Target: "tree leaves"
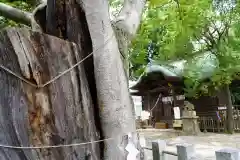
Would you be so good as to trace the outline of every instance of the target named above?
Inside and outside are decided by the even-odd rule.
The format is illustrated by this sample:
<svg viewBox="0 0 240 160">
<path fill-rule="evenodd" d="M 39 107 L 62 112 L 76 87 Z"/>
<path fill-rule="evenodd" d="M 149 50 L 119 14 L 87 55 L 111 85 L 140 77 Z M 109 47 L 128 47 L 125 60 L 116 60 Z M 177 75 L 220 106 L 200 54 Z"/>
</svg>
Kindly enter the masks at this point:
<svg viewBox="0 0 240 160">
<path fill-rule="evenodd" d="M 185 80 L 184 80 L 186 88 L 185 89 L 187 95 L 192 96 L 199 96 L 205 94 L 213 94 L 215 90 L 226 84 L 230 84 L 235 79 L 239 79 L 240 67 L 240 17 L 240 9 L 238 0 L 235 5 L 232 0 L 228 2 L 215 0 L 195 0 L 191 1 L 185 0 L 150 0 L 136 38 L 133 40 L 130 52 L 130 60 L 132 63 L 133 77 L 138 77 L 143 68 L 148 64 L 148 59 L 146 58 L 149 53 L 148 47 L 149 45 L 153 46 L 151 53 L 151 58 L 160 62 L 181 59 L 187 59 L 191 65 L 192 70 L 184 73 Z M 206 51 L 209 51 L 216 55 L 219 65 L 209 78 L 203 81 L 198 81 L 199 74 L 198 67 L 194 63 L 193 57 L 197 54 L 200 54 Z"/>
<path fill-rule="evenodd" d="M 148 45 L 153 43 L 154 49 L 152 58 L 156 60 L 164 61 L 177 59 L 181 59 L 192 53 L 194 49 L 193 45 L 192 40 L 194 36 L 198 36 L 207 22 L 207 18 L 206 14 L 207 10 L 211 9 L 210 1 L 200 1 L 195 0 L 190 2 L 186 0 L 182 0 L 178 2 L 171 0 L 163 0 L 157 1 L 151 0 L 148 5 L 148 7 L 145 12 L 144 16 L 136 38 L 132 41 L 132 49 L 130 52 L 130 58 L 133 62 L 136 54 L 140 57 L 142 57 L 142 66 L 147 64 L 145 56 L 140 56 L 142 54 L 146 55 L 148 52 Z M 134 77 L 139 75 L 133 75 Z"/>
</svg>

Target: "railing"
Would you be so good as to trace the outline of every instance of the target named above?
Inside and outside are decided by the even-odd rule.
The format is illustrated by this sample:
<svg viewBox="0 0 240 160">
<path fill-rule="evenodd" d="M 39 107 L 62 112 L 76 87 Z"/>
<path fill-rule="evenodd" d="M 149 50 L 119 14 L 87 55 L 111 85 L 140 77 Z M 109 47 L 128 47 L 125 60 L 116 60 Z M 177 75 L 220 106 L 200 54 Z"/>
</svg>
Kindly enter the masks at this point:
<svg viewBox="0 0 240 160">
<path fill-rule="evenodd" d="M 197 159 L 197 156 L 194 147 L 194 145 L 185 143 L 184 144 L 180 144 L 176 146 L 177 148 L 177 153 L 166 151 L 166 142 L 163 140 L 157 140 L 152 142 L 152 148 L 146 147 L 143 149 L 152 150 L 153 160 L 168 160 L 164 158 L 166 154 L 174 156 L 176 156 L 177 160 L 193 160 Z M 231 148 L 225 148 L 227 149 L 223 149 L 216 151 L 215 152 L 216 160 L 240 160 L 240 150 Z"/>
<path fill-rule="evenodd" d="M 162 154 L 166 154 L 174 156 L 178 156 L 177 153 L 168 151 L 162 151 Z M 153 149 L 149 147 L 143 147 L 143 149 L 150 150 L 152 151 Z"/>
<path fill-rule="evenodd" d="M 218 111 L 219 117 L 217 116 L 217 112 L 213 112 L 199 113 L 199 126 L 201 130 L 205 131 L 218 132 L 222 132 L 226 130 L 226 110 L 220 110 L 222 111 Z M 233 123 L 235 133 L 240 131 L 240 110 L 234 110 L 233 113 Z"/>
<path fill-rule="evenodd" d="M 226 123 L 225 119 L 220 121 L 221 120 L 215 119 L 212 117 L 199 117 L 199 126 L 201 130 L 206 131 L 216 132 L 220 132 L 224 131 L 226 127 Z"/>
<path fill-rule="evenodd" d="M 146 147 L 142 147 L 147 150 L 151 150 L 152 151 L 153 159 L 154 160 L 162 160 L 164 159 L 166 154 L 178 157 L 178 154 L 177 153 L 165 150 L 166 146 L 166 142 L 163 140 L 156 140 L 158 141 L 153 141 L 152 144 L 152 148 Z"/>
<path fill-rule="evenodd" d="M 162 151 L 162 154 L 166 154 L 174 156 L 178 156 L 178 154 L 174 152 L 166 151 Z"/>
</svg>

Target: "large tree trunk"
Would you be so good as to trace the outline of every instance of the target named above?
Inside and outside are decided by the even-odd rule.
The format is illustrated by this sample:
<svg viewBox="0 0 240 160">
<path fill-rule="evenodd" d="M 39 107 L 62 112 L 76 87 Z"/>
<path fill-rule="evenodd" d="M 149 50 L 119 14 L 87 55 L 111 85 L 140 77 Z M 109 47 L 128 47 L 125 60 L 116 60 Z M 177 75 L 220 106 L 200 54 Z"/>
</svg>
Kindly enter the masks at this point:
<svg viewBox="0 0 240 160">
<path fill-rule="evenodd" d="M 119 160 L 126 159 L 128 153 L 126 152 L 125 148 L 128 142 L 129 144 L 128 137 L 129 132 L 133 136 L 131 140 L 137 148 L 137 140 L 136 131 L 134 110 L 131 98 L 128 89 L 128 80 L 125 73 L 119 50 L 117 41 L 111 24 L 108 10 L 109 10 L 107 1 L 89 0 L 84 0 L 83 5 L 86 15 L 90 33 L 93 45 L 93 50 L 97 51 L 93 54 L 94 62 L 94 68 L 96 80 L 96 85 L 98 98 L 99 110 L 100 117 L 103 134 L 105 138 L 116 137 L 114 141 L 109 141 L 105 142 L 105 151 L 104 160 L 110 160 L 114 159 Z"/>
<path fill-rule="evenodd" d="M 53 145 L 77 143 L 97 140 L 97 133 L 93 117 L 93 107 L 83 66 L 81 64 L 68 73 L 47 86 L 43 88 L 36 88 L 24 82 L 2 69 L 0 71 L 1 82 L 0 85 L 1 90 L 0 105 L 0 136 L 1 134 L 0 143 L 3 144 L 17 146 L 30 146 Z M 60 39 L 24 29 L 9 29 L 0 33 L 0 64 L 15 72 L 15 73 L 24 77 L 33 83 L 39 85 L 44 83 L 70 67 L 81 59 L 78 48 L 73 44 Z M 1 160 L 34 160 L 38 159 L 43 160 L 87 159 L 100 160 L 98 144 L 94 143 L 93 144 L 82 146 L 55 148 L 48 149 L 22 150 L 0 148 L 0 154 Z"/>
<path fill-rule="evenodd" d="M 232 134 L 234 131 L 233 122 L 234 124 L 233 113 L 233 105 L 232 101 L 231 94 L 229 87 L 229 85 L 225 85 L 224 88 L 223 87 L 225 93 L 226 99 L 227 115 L 227 129 L 228 133 Z"/>
<path fill-rule="evenodd" d="M 48 7 L 46 11 L 47 14 L 46 21 L 41 24 L 43 30 L 47 33 L 78 44 L 79 49 L 81 58 L 85 57 L 92 53 L 93 49 L 92 47 L 92 43 L 86 19 L 85 13 L 82 8 L 75 0 L 59 1 L 51 0 L 53 1 L 48 1 Z M 99 133 L 100 138 L 103 139 L 101 125 L 100 121 L 98 104 L 97 99 L 97 92 L 96 88 L 94 71 L 93 60 L 93 56 L 88 57 L 83 63 L 86 71 L 87 80 L 89 84 L 89 88 L 91 96 L 93 101 L 94 109 L 94 117 L 96 126 Z M 104 149 L 104 144 L 100 142 L 100 147 Z M 37 20 L 42 17 L 36 17 Z M 100 155 L 103 156 L 103 150 Z M 39 12 L 43 12 L 40 9 Z"/>
<path fill-rule="evenodd" d="M 81 45 L 80 46 L 81 50 L 83 50 L 84 56 L 87 56 L 91 51 L 85 47 L 92 43 L 93 50 L 97 50 L 89 60 L 85 62 L 85 68 L 88 72 L 87 75 L 90 86 L 91 94 L 94 100 L 95 112 L 95 123 L 100 122 L 98 129 L 101 134 L 101 138 L 105 138 L 116 137 L 114 141 L 105 141 L 105 148 L 104 159 L 120 159 L 118 160 L 126 159 L 128 153 L 126 152 L 125 148 L 128 142 L 128 134 L 132 132 L 133 140 L 138 148 L 139 148 L 136 132 L 134 111 L 133 105 L 128 90 L 128 81 L 124 71 L 117 43 L 109 18 L 108 7 L 108 3 L 96 2 L 92 2 L 88 1 L 83 3 L 84 12 L 81 5 L 74 0 L 60 0 L 58 1 L 48 1 L 46 31 L 48 34 L 52 34 L 61 38 L 67 39 Z M 101 12 L 95 12 L 95 8 L 102 8 Z M 86 23 L 85 14 L 86 15 L 88 24 Z M 91 21 L 93 16 L 95 21 Z M 91 37 L 88 35 L 90 30 Z M 107 40 L 110 43 L 106 43 Z M 83 43 L 87 41 L 88 43 Z"/>
</svg>

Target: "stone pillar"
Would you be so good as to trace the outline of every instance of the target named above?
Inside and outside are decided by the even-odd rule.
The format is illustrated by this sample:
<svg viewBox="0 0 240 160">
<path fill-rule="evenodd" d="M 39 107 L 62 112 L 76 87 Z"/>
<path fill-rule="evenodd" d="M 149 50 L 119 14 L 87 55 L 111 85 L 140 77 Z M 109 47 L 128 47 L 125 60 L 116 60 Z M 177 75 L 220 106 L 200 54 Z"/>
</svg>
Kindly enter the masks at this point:
<svg viewBox="0 0 240 160">
<path fill-rule="evenodd" d="M 195 157 L 195 150 L 193 145 L 191 144 L 184 143 L 186 144 L 181 144 L 177 145 L 177 148 L 178 160 L 193 160 Z"/>
<path fill-rule="evenodd" d="M 240 159 L 239 156 L 239 150 L 230 148 L 226 149 L 222 149 L 215 152 L 216 158 L 216 160 L 238 160 Z"/>
<path fill-rule="evenodd" d="M 152 144 L 153 159 L 154 160 L 162 160 L 164 159 L 163 154 L 163 152 L 166 148 L 166 141 L 162 140 L 155 140 L 157 141 L 153 141 Z"/>
</svg>

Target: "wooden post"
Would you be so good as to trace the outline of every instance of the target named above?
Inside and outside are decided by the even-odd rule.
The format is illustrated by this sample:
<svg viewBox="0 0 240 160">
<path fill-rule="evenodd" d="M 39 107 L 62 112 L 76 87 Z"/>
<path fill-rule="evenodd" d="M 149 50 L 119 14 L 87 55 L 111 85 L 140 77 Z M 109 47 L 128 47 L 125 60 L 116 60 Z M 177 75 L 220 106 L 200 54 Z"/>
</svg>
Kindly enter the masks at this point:
<svg viewBox="0 0 240 160">
<path fill-rule="evenodd" d="M 217 132 L 220 132 L 220 122 L 217 118 Z"/>
<path fill-rule="evenodd" d="M 235 149 L 228 148 L 230 149 L 222 149 L 218 151 L 215 152 L 216 156 L 216 160 L 240 160 L 239 155 L 239 150 Z"/>
<path fill-rule="evenodd" d="M 175 89 L 176 88 L 172 87 L 173 99 L 173 104 L 171 112 L 173 109 L 173 115 L 171 115 L 173 120 L 172 123 L 173 129 L 174 127 L 174 122 L 175 118 L 174 111 L 174 107 L 177 107 L 177 99 Z M 180 109 L 180 108 L 179 107 L 179 109 Z"/>
<path fill-rule="evenodd" d="M 151 106 L 150 99 L 150 95 L 148 91 L 147 96 L 147 102 L 148 100 L 147 107 L 147 111 L 149 111 L 150 113 L 150 118 L 152 116 L 151 114 L 151 110 L 150 112 L 151 108 L 150 110 L 151 107 L 150 104 Z M 148 124 L 147 125 L 151 124 L 150 120 L 151 119 L 147 120 Z"/>
<path fill-rule="evenodd" d="M 163 160 L 163 151 L 165 150 L 166 146 L 166 142 L 163 140 L 155 140 L 157 141 L 153 141 L 152 144 L 153 159 L 154 160 Z"/>
<path fill-rule="evenodd" d="M 215 128 L 213 119 L 211 117 L 210 122 L 212 126 L 213 132 L 214 134 L 214 130 Z"/>
<path fill-rule="evenodd" d="M 191 144 L 186 144 L 188 143 L 184 144 L 177 145 L 177 148 L 178 160 L 188 160 L 192 159 L 195 155 L 195 150 L 193 145 Z"/>
<path fill-rule="evenodd" d="M 237 109 L 237 130 L 239 130 L 240 128 L 239 124 L 240 124 L 239 109 L 238 111 Z"/>
<path fill-rule="evenodd" d="M 203 130 L 205 134 L 207 132 L 206 125 L 206 117 L 203 117 L 203 126 L 204 130 Z"/>
<path fill-rule="evenodd" d="M 174 87 L 170 88 L 172 89 L 173 99 L 173 107 L 177 107 L 177 96 L 175 90 L 175 88 Z"/>
</svg>

